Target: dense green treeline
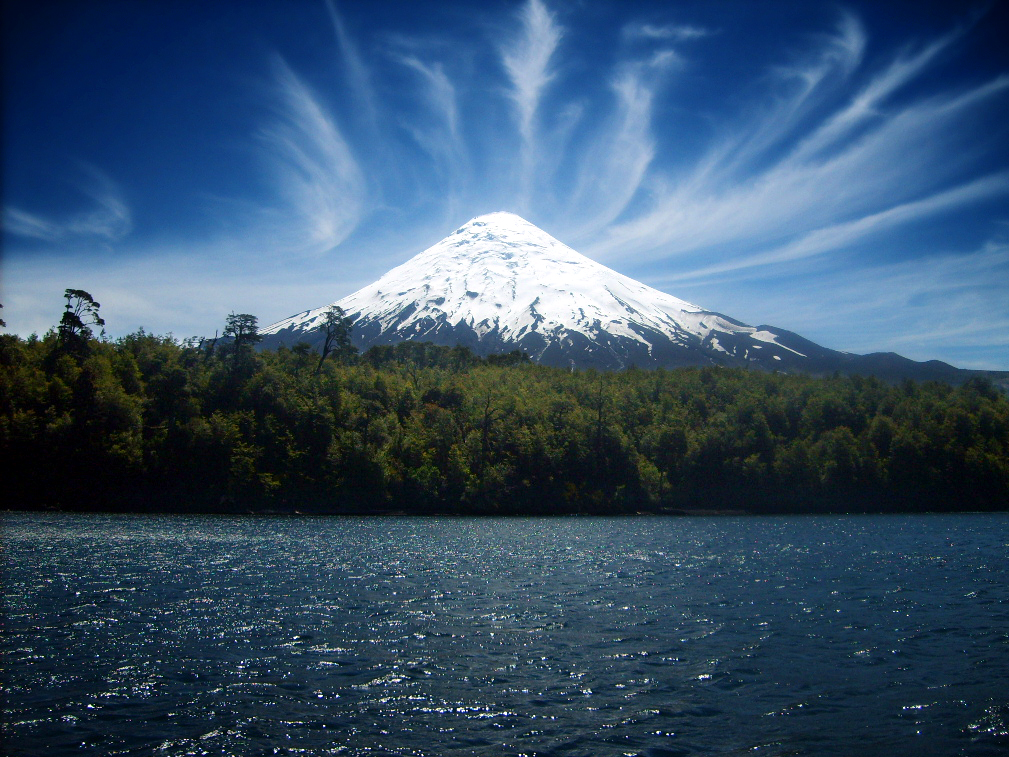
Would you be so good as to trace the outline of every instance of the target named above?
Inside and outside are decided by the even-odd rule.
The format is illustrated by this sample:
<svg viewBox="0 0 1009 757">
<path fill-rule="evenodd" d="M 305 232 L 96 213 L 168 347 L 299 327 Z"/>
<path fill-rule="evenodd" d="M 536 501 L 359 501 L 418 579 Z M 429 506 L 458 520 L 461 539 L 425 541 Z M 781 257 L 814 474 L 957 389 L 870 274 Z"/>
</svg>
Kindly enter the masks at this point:
<svg viewBox="0 0 1009 757">
<path fill-rule="evenodd" d="M 557 513 L 719 509 L 768 511 L 1002 509 L 1009 505 L 1009 399 L 980 379 L 955 389 L 942 383 L 889 385 L 867 377 L 820 379 L 712 368 L 611 373 L 571 372 L 534 365 L 519 353 L 480 360 L 467 350 L 412 343 L 373 349 L 359 357 L 346 352 L 324 362 L 305 345 L 256 353 L 253 340 L 196 346 L 141 331 L 112 342 L 93 338 L 85 329 L 25 339 L 0 335 L 0 453 L 5 461 L 4 498 L 7 507 L 216 511 Z"/>
</svg>

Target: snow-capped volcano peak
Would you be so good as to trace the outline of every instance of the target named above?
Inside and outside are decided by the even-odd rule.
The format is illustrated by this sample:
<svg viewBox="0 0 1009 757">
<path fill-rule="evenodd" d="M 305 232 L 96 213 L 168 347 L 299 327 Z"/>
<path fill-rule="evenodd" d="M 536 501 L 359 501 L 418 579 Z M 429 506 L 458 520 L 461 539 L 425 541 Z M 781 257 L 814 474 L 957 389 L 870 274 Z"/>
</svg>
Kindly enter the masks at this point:
<svg viewBox="0 0 1009 757">
<path fill-rule="evenodd" d="M 522 348 L 536 360 L 553 364 L 615 368 L 631 365 L 675 365 L 750 361 L 758 356 L 779 361 L 790 353 L 801 354 L 778 343 L 776 333 L 752 328 L 684 301 L 618 273 L 578 253 L 533 224 L 510 212 L 494 212 L 474 218 L 451 234 L 362 289 L 336 302 L 354 319 L 355 341 L 362 347 L 411 339 L 453 345 L 461 343 L 483 354 Z M 318 341 L 318 329 L 326 307 L 301 313 L 262 330 L 269 342 Z"/>
<path fill-rule="evenodd" d="M 533 244 L 538 242 L 544 246 L 551 244 L 559 244 L 559 242 L 541 229 L 515 214 L 505 211 L 497 211 L 473 218 L 446 238 L 469 237 L 488 241 L 515 242 L 523 244 Z"/>
<path fill-rule="evenodd" d="M 430 281 L 436 277 L 433 270 L 417 270 L 429 266 L 435 266 L 440 273 L 456 273 L 478 281 L 500 284 L 502 279 L 507 280 L 507 289 L 513 299 L 516 294 L 516 286 L 523 273 L 534 272 L 547 275 L 546 285 L 561 274 L 563 268 L 573 266 L 590 268 L 597 267 L 612 275 L 618 275 L 573 250 L 531 223 L 514 214 L 506 212 L 496 212 L 479 216 L 472 219 L 443 240 L 387 274 L 373 286 L 387 280 L 400 271 L 417 272 Z M 451 290 L 454 281 L 450 280 L 446 282 Z M 490 293 L 497 294 L 491 286 Z"/>
</svg>

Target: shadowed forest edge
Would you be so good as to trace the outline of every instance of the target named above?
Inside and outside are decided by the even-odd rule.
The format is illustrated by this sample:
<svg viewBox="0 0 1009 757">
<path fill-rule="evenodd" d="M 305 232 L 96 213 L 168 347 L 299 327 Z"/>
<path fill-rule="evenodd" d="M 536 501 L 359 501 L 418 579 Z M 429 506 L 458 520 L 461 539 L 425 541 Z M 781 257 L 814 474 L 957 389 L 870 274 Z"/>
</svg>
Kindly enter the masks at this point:
<svg viewBox="0 0 1009 757">
<path fill-rule="evenodd" d="M 140 331 L 113 341 L 95 337 L 91 327 L 105 325 L 87 292 L 67 289 L 67 308 L 59 327 L 40 338 L 0 335 L 0 452 L 7 464 L 5 503 L 15 509 L 229 512 L 546 514 L 722 511 L 775 512 L 986 510 L 1009 508 L 1009 398 L 983 378 L 971 379 L 961 386 L 907 381 L 895 386 L 867 377 L 810 378 L 718 368 L 573 372 L 531 364 L 522 352 L 480 358 L 468 350 L 414 342 L 373 348 L 359 356 L 349 344 L 349 323 L 335 310 L 323 325 L 328 337 L 322 355 L 304 344 L 256 352 L 256 318 L 246 314 L 228 316 L 224 340 L 181 341 Z"/>
</svg>

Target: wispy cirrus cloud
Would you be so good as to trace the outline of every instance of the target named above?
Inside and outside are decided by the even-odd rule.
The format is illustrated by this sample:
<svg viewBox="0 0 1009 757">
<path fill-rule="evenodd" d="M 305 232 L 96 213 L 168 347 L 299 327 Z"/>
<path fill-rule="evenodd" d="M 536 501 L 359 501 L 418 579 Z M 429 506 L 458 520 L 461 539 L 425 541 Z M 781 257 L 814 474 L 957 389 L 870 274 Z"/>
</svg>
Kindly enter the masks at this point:
<svg viewBox="0 0 1009 757">
<path fill-rule="evenodd" d="M 5 232 L 27 238 L 49 242 L 57 241 L 64 237 L 66 233 L 65 227 L 58 223 L 13 207 L 5 207 L 3 213 L 3 228 Z"/>
<path fill-rule="evenodd" d="M 325 0 L 327 9 L 337 41 L 343 67 L 358 105 L 357 110 L 363 115 L 364 119 L 373 130 L 377 128 L 378 110 L 371 72 L 361 55 L 355 40 L 348 32 L 342 16 L 339 12 L 334 0 Z"/>
<path fill-rule="evenodd" d="M 67 221 L 67 230 L 74 235 L 99 237 L 109 241 L 117 241 L 127 236 L 133 228 L 132 214 L 118 185 L 105 174 L 94 167 L 85 165 L 83 169 L 88 177 L 82 186 L 82 191 L 94 201 L 96 208 L 76 215 Z"/>
<path fill-rule="evenodd" d="M 536 120 L 541 101 L 548 85 L 555 76 L 549 65 L 559 46 L 563 32 L 541 0 L 529 0 L 520 13 L 521 31 L 510 43 L 501 48 L 501 58 L 511 84 L 509 95 L 514 105 L 521 145 L 521 177 L 522 193 L 527 203 L 536 154 Z"/>
<path fill-rule="evenodd" d="M 456 88 L 441 62 L 429 62 L 421 59 L 418 55 L 393 52 L 390 57 L 415 73 L 421 84 L 421 98 L 432 118 L 426 119 L 415 117 L 401 123 L 401 127 L 405 129 L 432 160 L 432 177 L 444 205 L 444 213 L 451 218 L 458 214 L 461 200 L 461 193 L 468 180 L 469 164 L 465 142 L 460 133 L 460 120 Z"/>
<path fill-rule="evenodd" d="M 801 38 L 807 52 L 799 57 L 786 51 L 753 80 L 766 88 L 740 116 L 691 161 L 681 159 L 674 173 L 656 167 L 656 158 L 676 135 L 656 133 L 655 110 L 672 75 L 692 66 L 683 44 L 702 44 L 717 32 L 698 24 L 657 24 L 639 20 L 626 23 L 619 34 L 624 43 L 605 82 L 612 105 L 595 122 L 583 119 L 591 104 L 553 85 L 565 74 L 558 60 L 565 32 L 544 0 L 527 0 L 517 12 L 518 32 L 497 48 L 509 85 L 506 94 L 514 118 L 517 184 L 509 197 L 498 176 L 476 176 L 469 161 L 459 93 L 474 94 L 473 86 L 460 87 L 442 64 L 413 51 L 391 53 L 392 58 L 415 73 L 421 98 L 436 120 L 401 119 L 401 126 L 433 160 L 433 171 L 447 208 L 462 208 L 489 187 L 512 208 L 538 215 L 585 249 L 601 257 L 616 256 L 630 265 L 679 263 L 676 280 L 693 280 L 821 255 L 870 237 L 875 233 L 992 197 L 1004 191 L 1004 175 L 964 179 L 969 150 L 958 151 L 960 129 L 975 109 L 994 102 L 1009 85 L 1006 77 L 938 94 L 905 96 L 969 32 L 971 21 L 934 40 L 897 51 L 888 62 L 872 71 L 865 62 L 869 37 L 856 15 L 840 10 L 834 30 Z M 328 2 L 348 68 L 357 82 L 371 81 L 331 2 Z M 557 191 L 561 171 L 567 171 L 565 190 Z M 852 80 L 863 82 L 850 94 Z"/>
<path fill-rule="evenodd" d="M 918 217 L 944 209 L 954 202 L 970 202 L 1001 194 L 1004 182 L 996 177 L 955 189 L 971 153 L 959 130 L 976 109 L 991 104 L 1006 93 L 1009 83 L 1005 76 L 965 90 L 893 102 L 889 98 L 902 87 L 919 78 L 939 53 L 958 38 L 959 30 L 927 46 L 915 56 L 902 56 L 875 76 L 841 107 L 830 111 L 801 136 L 802 126 L 842 91 L 841 85 L 860 62 L 864 36 L 855 24 L 843 21 L 837 32 L 805 67 L 792 71 L 793 89 L 761 118 L 743 120 L 737 133 L 713 148 L 679 179 L 659 183 L 652 206 L 627 221 L 610 227 L 595 248 L 596 254 L 632 256 L 640 260 L 682 257 L 690 270 L 689 256 L 717 247 L 724 271 L 733 267 L 736 257 L 743 266 L 775 259 L 752 254 L 755 247 L 795 256 L 801 249 L 813 255 L 830 248 L 827 239 L 843 240 L 851 235 L 836 234 L 837 229 L 868 229 L 913 207 Z M 713 271 L 708 255 L 702 270 Z"/>
<path fill-rule="evenodd" d="M 448 135 L 451 139 L 458 139 L 458 111 L 455 87 L 445 72 L 441 63 L 425 63 L 415 56 L 410 55 L 395 56 L 397 60 L 417 73 L 423 82 L 427 98 L 435 112 L 441 116 L 447 129 Z"/>
<path fill-rule="evenodd" d="M 365 211 L 368 188 L 364 174 L 333 116 L 317 95 L 279 57 L 274 60 L 273 105 L 274 122 L 259 130 L 258 137 L 266 149 L 265 156 L 272 172 L 273 182 L 280 205 L 260 209 L 260 215 L 269 239 L 290 251 L 322 253 L 337 247 L 354 231 Z"/>
<path fill-rule="evenodd" d="M 842 249 L 877 233 L 1001 194 L 1009 194 L 1009 172 L 1002 172 L 975 180 L 912 202 L 903 203 L 847 222 L 820 227 L 781 247 L 746 257 L 732 259 L 715 265 L 688 271 L 668 278 L 666 283 L 716 276 L 745 269 L 762 268 L 776 264 L 787 263 L 824 254 L 833 250 Z"/>
<path fill-rule="evenodd" d="M 814 108 L 834 90 L 846 86 L 852 74 L 863 61 L 867 42 L 867 35 L 860 21 L 849 13 L 842 13 L 833 32 L 817 36 L 819 45 L 810 53 L 786 64 L 779 63 L 771 67 L 768 77 L 773 89 L 755 112 L 746 115 L 743 126 L 721 136 L 699 160 L 683 185 L 684 191 L 704 192 L 706 187 L 737 183 L 766 163 L 767 155 L 793 139 Z"/>
<path fill-rule="evenodd" d="M 90 240 L 107 243 L 117 242 L 129 235 L 133 228 L 132 213 L 119 186 L 101 170 L 88 164 L 82 163 L 78 165 L 82 177 L 75 182 L 81 194 L 91 202 L 89 208 L 59 217 L 48 217 L 11 206 L 5 207 L 3 213 L 3 228 L 6 233 L 45 242 L 59 242 L 71 240 Z"/>
<path fill-rule="evenodd" d="M 917 77 L 945 50 L 963 35 L 965 29 L 957 29 L 932 42 L 915 54 L 901 53 L 882 73 L 878 75 L 851 100 L 848 105 L 835 113 L 810 135 L 801 141 L 789 158 L 791 162 L 800 162 L 822 150 L 829 148 L 861 126 L 882 116 L 880 109 L 886 100 Z"/>
<path fill-rule="evenodd" d="M 578 230 L 571 233 L 573 238 L 588 238 L 609 225 L 627 208 L 639 190 L 655 157 L 656 145 L 652 129 L 653 107 L 657 94 L 669 71 L 678 65 L 679 59 L 673 50 L 659 50 L 644 61 L 628 62 L 622 65 L 610 83 L 615 106 L 603 127 L 587 145 L 578 165 L 578 180 L 568 204 L 568 216 L 577 220 Z"/>
<path fill-rule="evenodd" d="M 711 30 L 695 25 L 661 25 L 639 22 L 624 25 L 622 33 L 625 40 L 658 40 L 670 42 L 679 42 L 703 38 L 712 34 Z"/>
</svg>

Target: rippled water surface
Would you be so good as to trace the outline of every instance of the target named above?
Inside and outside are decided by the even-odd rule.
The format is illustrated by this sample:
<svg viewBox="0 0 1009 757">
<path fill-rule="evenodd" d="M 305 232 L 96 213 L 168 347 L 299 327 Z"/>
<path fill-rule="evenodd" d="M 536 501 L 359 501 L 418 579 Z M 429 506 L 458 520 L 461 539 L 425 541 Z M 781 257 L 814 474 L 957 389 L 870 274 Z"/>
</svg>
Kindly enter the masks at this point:
<svg viewBox="0 0 1009 757">
<path fill-rule="evenodd" d="M 262 518 L 98 516 L 4 514 L 3 747 L 11 755 L 73 754 L 610 755 L 806 755 L 1009 754 L 1009 516 L 550 519 Z"/>
</svg>

